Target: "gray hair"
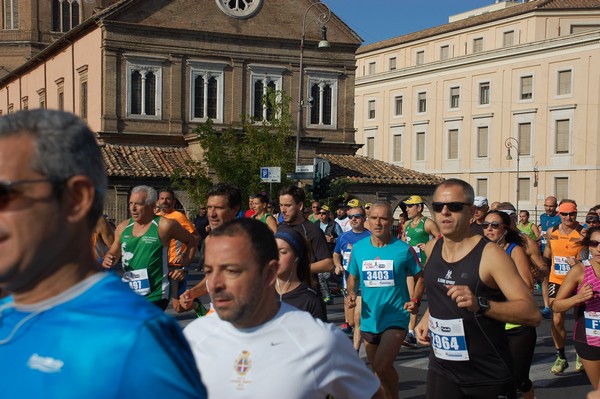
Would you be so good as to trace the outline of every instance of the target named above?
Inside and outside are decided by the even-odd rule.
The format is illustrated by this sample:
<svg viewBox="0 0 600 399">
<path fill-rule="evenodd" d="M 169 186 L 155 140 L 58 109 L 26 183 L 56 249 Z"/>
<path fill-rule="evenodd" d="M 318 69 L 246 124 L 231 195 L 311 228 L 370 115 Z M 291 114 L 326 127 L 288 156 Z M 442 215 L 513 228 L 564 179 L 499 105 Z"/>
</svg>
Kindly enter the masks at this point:
<svg viewBox="0 0 600 399">
<path fill-rule="evenodd" d="M 436 188 L 434 194 L 441 187 L 451 187 L 456 186 L 461 188 L 466 197 L 466 202 L 471 205 L 473 205 L 475 196 L 473 187 L 465 181 L 458 179 L 454 178 L 450 178 L 438 184 Z"/>
<path fill-rule="evenodd" d="M 142 192 L 146 193 L 147 197 L 146 195 L 145 205 L 155 205 L 157 201 L 158 195 L 157 191 L 153 188 L 149 186 L 143 185 L 138 185 L 140 186 L 136 186 L 132 189 L 131 194 L 135 193 Z"/>
<path fill-rule="evenodd" d="M 13 136 L 28 136 L 32 138 L 34 143 L 34 156 L 31 165 L 32 169 L 52 180 L 61 183 L 76 175 L 83 175 L 90 179 L 95 189 L 95 193 L 93 203 L 88 215 L 89 225 L 94 226 L 102 213 L 107 183 L 107 174 L 102 155 L 94 134 L 84 122 L 76 116 L 70 113 L 54 110 L 36 109 L 21 111 L 0 118 L 0 138 L 5 138 Z"/>
</svg>

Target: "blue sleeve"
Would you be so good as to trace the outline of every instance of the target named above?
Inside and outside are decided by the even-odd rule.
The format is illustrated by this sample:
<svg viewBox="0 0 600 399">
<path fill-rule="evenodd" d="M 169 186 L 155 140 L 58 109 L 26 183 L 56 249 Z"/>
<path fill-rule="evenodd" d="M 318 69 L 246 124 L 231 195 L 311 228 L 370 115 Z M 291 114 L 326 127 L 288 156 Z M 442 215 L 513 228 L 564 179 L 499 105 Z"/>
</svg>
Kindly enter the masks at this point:
<svg viewBox="0 0 600 399">
<path fill-rule="evenodd" d="M 341 255 L 341 250 L 342 242 L 341 235 L 336 241 L 334 251 L 334 253 L 338 253 L 336 254 Z"/>
<path fill-rule="evenodd" d="M 170 399 L 182 398 L 194 398 L 203 399 L 207 398 L 207 392 L 202 382 L 191 350 L 176 321 L 168 316 L 164 315 L 146 322 L 139 332 L 128 353 L 124 371 L 129 377 L 122 380 L 120 389 L 121 397 L 141 398 L 166 397 Z"/>
</svg>

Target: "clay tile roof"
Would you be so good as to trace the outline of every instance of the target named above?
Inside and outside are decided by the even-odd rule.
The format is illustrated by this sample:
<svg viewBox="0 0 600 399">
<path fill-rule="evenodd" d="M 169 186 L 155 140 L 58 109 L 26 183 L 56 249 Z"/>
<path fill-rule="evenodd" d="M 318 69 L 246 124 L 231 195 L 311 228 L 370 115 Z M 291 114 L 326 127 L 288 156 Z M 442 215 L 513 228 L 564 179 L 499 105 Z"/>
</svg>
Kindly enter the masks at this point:
<svg viewBox="0 0 600 399">
<path fill-rule="evenodd" d="M 193 171 L 188 162 L 193 160 L 186 148 L 178 147 L 139 146 L 106 144 L 101 148 L 109 177 L 135 177 L 158 178 L 169 178 L 175 170 L 179 168 L 192 175 Z"/>
<path fill-rule="evenodd" d="M 396 166 L 385 162 L 362 156 L 354 155 L 319 154 L 319 156 L 329 162 L 331 169 L 330 176 L 333 178 L 345 178 L 354 183 L 388 185 L 420 185 L 433 186 L 443 181 L 444 179 L 435 175 L 427 174 Z"/>
<path fill-rule="evenodd" d="M 596 9 L 600 8 L 600 0 L 533 0 L 529 2 L 483 14 L 477 15 L 450 23 L 392 38 L 381 41 L 360 47 L 356 54 L 360 54 L 410 42 L 471 27 L 473 27 L 538 10 L 554 10 L 561 9 L 566 10 L 589 9 Z"/>
</svg>

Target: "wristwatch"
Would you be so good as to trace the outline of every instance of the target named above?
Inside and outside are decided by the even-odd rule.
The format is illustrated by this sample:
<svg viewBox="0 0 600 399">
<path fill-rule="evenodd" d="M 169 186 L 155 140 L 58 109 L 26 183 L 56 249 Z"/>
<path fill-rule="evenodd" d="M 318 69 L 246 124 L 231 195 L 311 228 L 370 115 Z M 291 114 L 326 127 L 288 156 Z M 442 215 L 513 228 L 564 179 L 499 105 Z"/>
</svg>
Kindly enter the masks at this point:
<svg viewBox="0 0 600 399">
<path fill-rule="evenodd" d="M 479 310 L 475 313 L 483 315 L 484 314 L 488 311 L 490 307 L 488 299 L 484 297 L 478 297 L 478 300 Z"/>
</svg>

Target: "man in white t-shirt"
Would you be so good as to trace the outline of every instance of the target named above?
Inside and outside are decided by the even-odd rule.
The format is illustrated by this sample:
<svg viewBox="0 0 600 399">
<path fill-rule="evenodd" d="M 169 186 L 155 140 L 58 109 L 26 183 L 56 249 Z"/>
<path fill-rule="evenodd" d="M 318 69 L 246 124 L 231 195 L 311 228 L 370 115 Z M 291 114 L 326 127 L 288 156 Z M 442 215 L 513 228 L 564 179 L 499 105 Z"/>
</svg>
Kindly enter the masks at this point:
<svg viewBox="0 0 600 399">
<path fill-rule="evenodd" d="M 227 398 L 283 397 L 288 398 L 311 398 L 332 395 L 337 398 L 382 398 L 384 394 L 379 381 L 358 357 L 344 334 L 333 325 L 316 320 L 309 314 L 279 301 L 274 287 L 278 266 L 278 249 L 272 233 L 265 224 L 253 219 L 236 219 L 213 230 L 206 240 L 204 269 L 207 279 L 206 284 L 216 312 L 193 322 L 183 331 L 190 344 L 210 397 Z"/>
</svg>

